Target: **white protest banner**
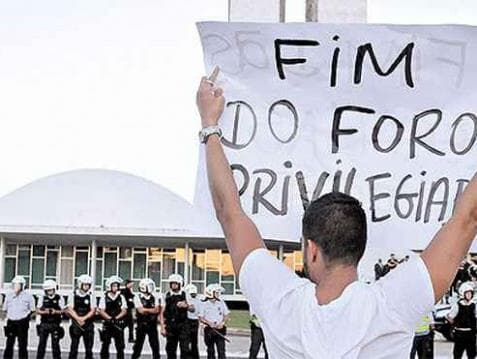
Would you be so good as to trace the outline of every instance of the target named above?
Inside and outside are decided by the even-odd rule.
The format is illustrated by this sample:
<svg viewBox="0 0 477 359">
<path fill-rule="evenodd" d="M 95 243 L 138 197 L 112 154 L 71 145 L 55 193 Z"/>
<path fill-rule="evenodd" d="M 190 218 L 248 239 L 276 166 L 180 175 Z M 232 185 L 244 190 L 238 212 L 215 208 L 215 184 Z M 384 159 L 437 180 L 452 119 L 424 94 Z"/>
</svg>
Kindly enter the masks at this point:
<svg viewBox="0 0 477 359">
<path fill-rule="evenodd" d="M 222 23 L 207 22 L 198 25 L 204 52 L 206 69 L 209 73 L 217 64 L 221 69 L 218 82 L 225 89 L 226 107 L 220 123 L 224 130 L 223 142 L 239 188 L 243 207 L 257 225 L 264 238 L 286 241 L 300 241 L 301 215 L 308 203 L 322 194 L 335 190 L 349 193 L 360 200 L 368 215 L 370 246 L 422 249 L 453 212 L 455 201 L 477 169 L 477 28 L 466 26 L 410 26 L 376 25 Z M 205 175 L 204 154 L 202 150 L 200 161 L 195 203 L 203 211 L 213 213 Z M 207 228 L 200 228 L 204 235 L 221 235 L 220 229 L 214 222 Z"/>
</svg>

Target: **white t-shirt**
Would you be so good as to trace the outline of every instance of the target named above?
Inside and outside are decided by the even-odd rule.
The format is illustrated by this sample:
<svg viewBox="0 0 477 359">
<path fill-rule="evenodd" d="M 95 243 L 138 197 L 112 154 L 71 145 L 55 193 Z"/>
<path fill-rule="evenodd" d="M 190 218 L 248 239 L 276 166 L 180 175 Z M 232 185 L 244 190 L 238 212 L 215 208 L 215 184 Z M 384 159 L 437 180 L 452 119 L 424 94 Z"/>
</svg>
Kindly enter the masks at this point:
<svg viewBox="0 0 477 359">
<path fill-rule="evenodd" d="M 250 253 L 244 261 L 239 275 L 240 287 L 262 322 L 267 348 L 272 358 L 289 359 L 356 359 L 396 359 L 409 358 L 415 326 L 423 316 L 431 311 L 434 305 L 434 295 L 431 280 L 425 264 L 420 257 L 414 257 L 372 285 L 359 282 L 354 282 L 347 287 L 339 298 L 325 305 L 319 305 L 316 298 L 315 284 L 308 280 L 299 277 L 280 261 L 270 255 L 266 249 L 257 249 Z"/>
</svg>

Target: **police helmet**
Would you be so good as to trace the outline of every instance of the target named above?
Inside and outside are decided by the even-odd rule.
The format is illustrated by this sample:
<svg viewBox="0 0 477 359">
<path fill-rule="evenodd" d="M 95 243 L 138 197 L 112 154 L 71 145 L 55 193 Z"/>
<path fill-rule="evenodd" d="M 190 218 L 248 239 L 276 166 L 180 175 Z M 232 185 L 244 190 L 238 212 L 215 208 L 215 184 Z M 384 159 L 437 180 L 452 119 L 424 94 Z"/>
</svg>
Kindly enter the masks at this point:
<svg viewBox="0 0 477 359">
<path fill-rule="evenodd" d="M 189 294 L 197 294 L 198 292 L 197 286 L 193 284 L 188 284 L 188 285 L 184 287 L 184 290 Z"/>
<path fill-rule="evenodd" d="M 121 277 L 114 275 L 112 276 L 110 276 L 106 281 L 106 288 L 107 290 L 111 290 L 113 284 L 118 284 L 118 288 L 122 283 L 123 281 Z"/>
<path fill-rule="evenodd" d="M 90 287 L 93 285 L 93 281 L 92 277 L 86 274 L 83 274 L 79 276 L 77 280 L 78 286 L 81 290 L 84 284 L 91 286 Z"/>
<path fill-rule="evenodd" d="M 144 278 L 139 281 L 139 291 L 143 293 L 153 293 L 155 290 L 155 283 L 152 279 L 148 278 Z"/>
<path fill-rule="evenodd" d="M 182 286 L 183 284 L 183 277 L 179 274 L 171 274 L 168 279 L 169 283 L 177 283 Z"/>
<path fill-rule="evenodd" d="M 42 286 L 44 291 L 55 290 L 57 289 L 57 284 L 54 280 L 48 279 L 50 280 L 45 280 Z"/>
<path fill-rule="evenodd" d="M 474 287 L 471 283 L 467 282 L 461 284 L 459 288 L 459 295 L 462 297 L 464 297 L 466 292 L 470 292 L 474 293 Z"/>
<path fill-rule="evenodd" d="M 205 296 L 210 299 L 211 299 L 218 296 L 223 292 L 225 291 L 225 289 L 217 283 L 213 283 L 208 285 L 205 290 Z"/>
<path fill-rule="evenodd" d="M 19 285 L 20 285 L 21 289 L 23 289 L 26 285 L 26 281 L 24 277 L 19 275 L 18 275 L 14 277 L 11 282 L 12 286 Z"/>
</svg>

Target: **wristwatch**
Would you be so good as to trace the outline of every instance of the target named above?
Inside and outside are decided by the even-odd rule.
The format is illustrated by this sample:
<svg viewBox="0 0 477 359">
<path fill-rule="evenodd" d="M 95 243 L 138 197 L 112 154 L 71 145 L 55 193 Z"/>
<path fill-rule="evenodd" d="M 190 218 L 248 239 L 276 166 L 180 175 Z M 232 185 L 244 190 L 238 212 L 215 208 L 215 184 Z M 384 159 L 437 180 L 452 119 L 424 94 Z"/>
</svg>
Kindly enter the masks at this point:
<svg viewBox="0 0 477 359">
<path fill-rule="evenodd" d="M 216 125 L 214 126 L 209 126 L 202 129 L 199 133 L 199 138 L 201 143 L 206 143 L 210 135 L 216 134 L 220 137 L 218 138 L 222 138 L 222 131 L 220 127 Z"/>
</svg>

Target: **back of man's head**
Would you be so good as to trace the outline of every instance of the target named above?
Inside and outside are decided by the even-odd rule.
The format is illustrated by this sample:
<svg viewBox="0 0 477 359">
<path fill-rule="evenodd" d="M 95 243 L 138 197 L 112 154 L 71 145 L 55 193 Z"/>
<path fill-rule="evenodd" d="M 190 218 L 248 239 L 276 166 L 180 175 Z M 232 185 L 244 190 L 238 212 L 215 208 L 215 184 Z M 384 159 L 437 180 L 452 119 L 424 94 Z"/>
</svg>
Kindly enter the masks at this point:
<svg viewBox="0 0 477 359">
<path fill-rule="evenodd" d="M 366 216 L 359 201 L 351 196 L 338 192 L 331 192 L 310 203 L 304 214 L 302 224 L 302 234 L 305 239 L 315 242 L 321 251 L 323 257 L 327 265 L 332 265 L 336 264 L 357 266 L 364 253 L 367 239 L 367 231 Z"/>
</svg>

